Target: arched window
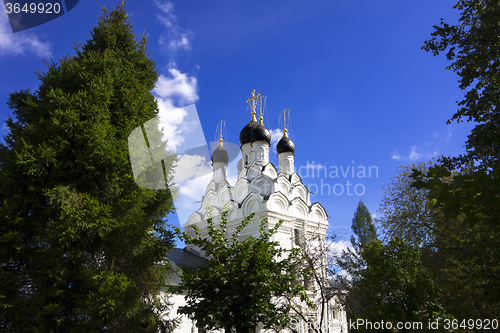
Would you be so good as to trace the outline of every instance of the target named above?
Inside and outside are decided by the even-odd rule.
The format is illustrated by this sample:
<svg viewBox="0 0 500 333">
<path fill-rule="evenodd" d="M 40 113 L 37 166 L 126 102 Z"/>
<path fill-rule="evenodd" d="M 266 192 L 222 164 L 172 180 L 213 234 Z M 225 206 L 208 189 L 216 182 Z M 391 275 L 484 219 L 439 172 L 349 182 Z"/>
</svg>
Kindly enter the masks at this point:
<svg viewBox="0 0 500 333">
<path fill-rule="evenodd" d="M 295 245 L 300 245 L 300 230 L 296 228 L 294 230 L 294 239 Z"/>
<path fill-rule="evenodd" d="M 248 155 L 246 155 L 245 158 L 245 166 L 248 165 Z"/>
</svg>

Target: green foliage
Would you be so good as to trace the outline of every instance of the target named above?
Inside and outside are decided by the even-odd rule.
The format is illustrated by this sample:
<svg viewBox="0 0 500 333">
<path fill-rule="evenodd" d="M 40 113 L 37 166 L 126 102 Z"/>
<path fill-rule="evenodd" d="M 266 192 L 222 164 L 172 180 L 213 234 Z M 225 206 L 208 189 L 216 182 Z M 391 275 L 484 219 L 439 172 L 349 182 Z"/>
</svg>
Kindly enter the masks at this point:
<svg viewBox="0 0 500 333">
<path fill-rule="evenodd" d="M 354 214 L 351 227 L 356 237 L 351 236 L 351 243 L 353 247 L 349 247 L 341 253 L 333 253 L 333 259 L 330 259 L 331 263 L 330 270 L 333 274 L 333 288 L 337 290 L 338 298 L 347 310 L 348 317 L 350 318 L 351 314 L 356 313 L 367 306 L 363 299 L 350 292 L 355 284 L 359 282 L 362 278 L 361 273 L 366 268 L 366 264 L 362 256 L 362 253 L 367 244 L 378 239 L 375 227 L 373 224 L 371 216 L 367 208 L 361 200 Z M 348 274 L 339 274 L 343 271 Z"/>
<path fill-rule="evenodd" d="M 360 201 L 354 215 L 351 228 L 354 234 L 351 239 L 352 248 L 348 247 L 347 250 L 343 250 L 341 254 L 334 254 L 335 260 L 334 266 L 338 266 L 348 273 L 349 278 L 338 274 L 335 278 L 338 289 L 343 289 L 348 290 L 352 287 L 352 283 L 356 280 L 360 278 L 360 272 L 364 269 L 365 265 L 361 253 L 367 244 L 378 239 L 375 227 L 372 221 L 372 217 L 364 203 L 360 199 Z M 357 306 L 351 303 L 350 306 Z"/>
<path fill-rule="evenodd" d="M 472 227 L 487 215 L 489 215 L 497 221 L 500 216 L 500 198 L 498 194 L 500 191 L 500 169 L 496 169 L 489 173 L 483 170 L 473 171 L 466 174 L 453 177 L 453 181 L 450 183 L 443 182 L 441 178 L 451 174 L 444 166 L 437 165 L 424 174 L 418 170 L 413 170 L 411 177 L 414 181 L 411 186 L 418 189 L 428 189 L 428 199 L 437 206 L 441 206 L 445 215 L 450 218 L 457 218 L 459 214 L 463 214 L 468 225 Z M 461 189 L 459 193 L 455 193 L 457 189 Z"/>
<path fill-rule="evenodd" d="M 476 316 L 491 317 L 497 317 L 500 313 L 500 288 L 498 282 L 500 278 L 500 225 L 498 224 L 500 208 L 500 202 L 498 194 L 500 190 L 499 176 L 500 168 L 488 173 L 482 170 L 473 171 L 463 175 L 454 176 L 452 182 L 448 183 L 442 182 L 440 176 L 449 174 L 445 167 L 438 165 L 425 174 L 415 170 L 411 177 L 416 180 L 411 186 L 429 190 L 428 199 L 442 211 L 446 218 L 436 225 L 436 237 L 433 247 L 438 251 L 430 257 L 430 264 L 437 267 L 435 275 L 439 281 L 443 291 L 442 297 L 446 302 L 450 312 L 456 317 L 467 318 Z M 469 304 L 466 307 L 458 304 Z"/>
<path fill-rule="evenodd" d="M 449 122 L 466 120 L 477 122 L 466 143 L 466 154 L 453 158 L 441 158 L 440 163 L 426 173 L 415 170 L 411 176 L 415 181 L 412 187 L 427 190 L 429 200 L 442 210 L 447 219 L 439 226 L 440 231 L 435 244 L 438 254 L 431 256 L 442 268 L 436 276 L 442 280 L 443 298 L 447 300 L 451 314 L 465 318 L 471 318 L 475 316 L 488 317 L 498 317 L 500 313 L 500 286 L 500 239 L 499 209 L 500 205 L 500 162 L 499 158 L 500 126 L 500 113 L 498 101 L 500 100 L 500 52 L 500 27 L 497 20 L 500 15 L 500 2 L 492 0 L 461 0 L 454 7 L 461 11 L 459 25 L 451 26 L 442 21 L 440 26 L 435 26 L 432 40 L 427 41 L 423 48 L 436 54 L 447 51 L 446 56 L 453 63 L 447 68 L 455 71 L 460 77 L 460 87 L 466 91 L 464 100 L 459 102 L 459 109 Z M 463 170 L 460 175 L 453 177 L 453 182 L 447 183 L 442 181 L 441 177 L 459 169 Z M 469 306 L 456 306 L 465 303 Z"/>
<path fill-rule="evenodd" d="M 458 319 L 475 318 L 497 318 L 500 314 L 500 288 L 498 283 L 500 279 L 498 250 L 500 246 L 499 242 L 500 230 L 482 222 L 477 223 L 472 228 L 460 217 L 456 219 L 446 219 L 444 223 L 440 224 L 437 229 L 437 235 L 432 250 L 429 249 L 424 262 L 434 276 L 434 280 L 439 288 L 439 294 L 442 304 L 448 313 Z"/>
<path fill-rule="evenodd" d="M 76 56 L 62 58 L 59 64 L 48 64 L 47 73 L 37 73 L 41 85 L 35 93 L 25 90 L 11 94 L 8 104 L 15 114 L 5 122 L 10 130 L 0 151 L 0 330 L 8 331 L 71 332 L 156 332 L 170 329 L 173 323 L 165 320 L 159 315 L 168 308 L 158 292 L 170 267 L 162 262 L 173 243 L 173 236 L 164 219 L 173 206 L 171 192 L 140 189 L 134 182 L 128 153 L 127 138 L 133 129 L 157 115 L 158 109 L 152 90 L 158 77 L 156 66 L 146 51 L 146 37 L 137 42 L 123 3 L 109 13 L 105 10 L 90 38 L 81 48 L 76 47 Z"/>
<path fill-rule="evenodd" d="M 349 317 L 351 321 L 362 319 L 374 322 L 388 321 L 393 323 L 394 327 L 397 322 L 422 322 L 426 323 L 430 320 L 441 319 L 444 314 L 440 304 L 432 278 L 422 263 L 419 249 L 399 239 L 394 238 L 385 246 L 379 239 L 368 243 L 361 253 L 366 266 L 360 273 L 360 278 L 353 285 L 349 292 L 349 297 L 363 303 L 363 306 L 353 309 L 347 308 Z M 371 331 L 368 329 L 359 327 L 356 331 L 362 332 Z"/>
<path fill-rule="evenodd" d="M 414 322 L 421 321 L 426 323 L 430 319 L 439 319 L 445 314 L 441 306 L 437 287 L 435 285 L 430 271 L 425 266 L 422 260 L 422 251 L 416 246 L 396 237 L 388 240 L 388 244 L 383 244 L 377 237 L 374 227 L 366 228 L 372 224 L 369 213 L 365 206 L 360 202 L 353 221 L 353 230 L 360 239 L 359 235 L 371 235 L 365 242 L 354 243 L 363 245 L 349 248 L 336 258 L 336 262 L 348 275 L 339 274 L 335 278 L 335 286 L 346 291 L 345 297 L 340 298 L 347 311 L 347 316 L 351 322 L 361 319 L 372 322 L 388 322 L 394 325 L 398 322 Z M 409 181 L 408 168 L 403 170 L 386 189 L 385 205 L 381 211 L 387 215 L 382 217 L 388 224 L 396 222 L 403 225 L 407 223 L 404 218 L 412 215 L 400 213 L 416 208 L 421 209 L 419 205 L 411 206 L 412 202 L 407 202 L 418 198 L 422 204 L 426 199 L 424 195 L 406 191 Z M 354 332 L 371 332 L 370 327 L 360 327 L 349 329 Z M 359 231 L 361 216 L 370 223 L 363 224 L 364 228 Z M 400 230 L 399 226 L 393 229 L 394 234 Z M 366 229 L 372 230 L 367 234 Z"/>
<path fill-rule="evenodd" d="M 210 329 L 220 327 L 228 329 L 235 326 L 237 332 L 246 332 L 260 323 L 266 328 L 277 326 L 282 328 L 290 324 L 291 305 L 287 302 L 280 302 L 282 296 L 300 297 L 304 301 L 308 300 L 304 287 L 298 283 L 299 270 L 298 265 L 298 249 L 286 250 L 280 247 L 279 243 L 271 240 L 283 221 L 278 222 L 272 229 L 267 230 L 267 219 L 260 222 L 260 238 L 251 237 L 241 240 L 241 232 L 250 222 L 254 213 L 245 218 L 229 238 L 227 230 L 227 210 L 221 216 L 220 225 L 214 225 L 212 218 L 207 221 L 209 232 L 206 238 L 201 236 L 197 227 L 193 227 L 195 233 L 194 237 L 177 229 L 177 234 L 188 244 L 194 245 L 205 251 L 210 259 L 208 266 L 194 270 L 184 270 L 181 284 L 176 288 L 177 292 L 187 292 L 187 305 L 180 308 L 179 312 L 193 316 L 199 327 Z"/>
<path fill-rule="evenodd" d="M 383 187 L 384 193 L 380 207 L 381 216 L 377 220 L 387 240 L 398 237 L 411 244 L 418 246 L 431 245 L 435 238 L 435 225 L 444 218 L 441 209 L 428 200 L 429 190 L 422 188 L 417 188 L 410 186 L 414 180 L 412 178 L 412 170 L 418 170 L 418 172 L 425 172 L 428 170 L 434 170 L 434 162 L 430 161 L 426 163 L 420 162 L 407 166 L 401 166 L 389 184 Z M 440 175 L 438 179 L 444 184 L 449 183 L 451 174 L 447 173 L 446 175 Z"/>
<path fill-rule="evenodd" d="M 351 242 L 354 247 L 364 247 L 367 243 L 376 239 L 377 235 L 375 227 L 372 221 L 372 218 L 367 208 L 361 200 L 360 201 L 357 208 L 355 212 L 351 227 L 354 233 L 357 237 L 357 241 L 353 235 L 351 238 Z"/>
<path fill-rule="evenodd" d="M 459 75 L 460 88 L 466 90 L 464 99 L 458 103 L 459 108 L 449 122 L 454 120 L 461 121 L 465 118 L 478 124 L 472 131 L 466 144 L 467 154 L 456 159 L 451 158 L 445 159 L 448 167 L 452 169 L 458 165 L 473 161 L 480 162 L 484 169 L 499 167 L 499 151 L 500 133 L 498 129 L 500 125 L 500 112 L 498 102 L 500 98 L 500 39 L 500 27 L 497 20 L 500 15 L 500 5 L 497 0 L 461 0 L 453 7 L 461 11 L 458 25 L 450 25 L 441 20 L 440 26 L 434 26 L 435 30 L 432 34 L 433 38 L 425 42 L 423 49 L 430 51 L 435 55 L 446 51 L 446 58 L 453 62 L 446 68 L 452 70 Z"/>
</svg>

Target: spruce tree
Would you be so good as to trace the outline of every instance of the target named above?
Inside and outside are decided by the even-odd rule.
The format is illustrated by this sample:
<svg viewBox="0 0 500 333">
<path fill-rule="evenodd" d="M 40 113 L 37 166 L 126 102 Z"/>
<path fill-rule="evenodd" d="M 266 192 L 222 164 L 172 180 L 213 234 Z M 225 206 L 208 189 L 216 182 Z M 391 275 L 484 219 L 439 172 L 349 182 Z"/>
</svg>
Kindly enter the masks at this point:
<svg viewBox="0 0 500 333">
<path fill-rule="evenodd" d="M 136 127 L 157 116 L 158 107 L 152 91 L 158 78 L 156 66 L 146 49 L 146 38 L 136 39 L 123 3 L 109 12 L 105 10 L 91 33 L 91 39 L 75 47 L 76 55 L 60 59 L 59 63 L 47 63 L 48 71 L 36 73 L 40 82 L 38 91 L 23 90 L 11 94 L 8 103 L 14 115 L 6 121 L 9 131 L 0 149 L 0 331 L 75 332 L 150 332 L 167 331 L 172 323 L 162 318 L 166 305 L 160 298 L 160 291 L 170 267 L 164 261 L 167 252 L 173 245 L 173 235 L 166 223 L 165 217 L 173 208 L 171 191 L 144 189 L 135 184 L 129 157 L 127 138 Z"/>
<path fill-rule="evenodd" d="M 357 208 L 355 212 L 351 227 L 354 233 L 357 237 L 357 241 L 353 235 L 351 238 L 351 243 L 356 249 L 358 246 L 362 248 L 369 242 L 373 240 L 377 239 L 376 229 L 372 221 L 372 218 L 367 208 L 361 200 L 360 200 Z"/>
</svg>

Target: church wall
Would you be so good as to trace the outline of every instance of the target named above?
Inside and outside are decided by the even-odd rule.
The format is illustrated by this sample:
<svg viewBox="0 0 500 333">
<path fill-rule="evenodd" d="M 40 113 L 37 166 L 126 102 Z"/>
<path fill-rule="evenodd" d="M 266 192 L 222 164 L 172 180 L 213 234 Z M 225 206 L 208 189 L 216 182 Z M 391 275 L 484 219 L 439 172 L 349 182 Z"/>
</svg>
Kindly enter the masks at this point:
<svg viewBox="0 0 500 333">
<path fill-rule="evenodd" d="M 272 236 L 274 241 L 278 241 L 283 248 L 290 249 L 296 245 L 295 240 L 300 237 L 318 236 L 319 241 L 311 241 L 311 246 L 318 246 L 325 243 L 326 231 L 328 224 L 328 217 L 323 207 L 318 203 L 311 204 L 309 190 L 302 182 L 301 178 L 294 171 L 294 151 L 283 151 L 278 155 L 279 161 L 279 171 L 269 160 L 269 141 L 257 141 L 249 143 L 243 143 L 241 147 L 242 158 L 238 163 L 238 179 L 234 186 L 228 183 L 226 175 L 227 164 L 223 165 L 219 162 L 213 164 L 214 170 L 212 179 L 208 185 L 200 207 L 188 220 L 184 226 L 187 233 L 190 229 L 190 225 L 196 224 L 200 229 L 200 235 L 205 238 L 208 234 L 207 218 L 211 216 L 216 226 L 220 223 L 220 215 L 225 208 L 229 211 L 227 226 L 228 237 L 230 237 L 248 214 L 255 212 L 255 216 L 241 232 L 240 238 L 244 239 L 251 236 L 256 238 L 260 237 L 260 223 L 266 217 L 268 228 L 273 228 L 279 220 L 284 220 L 277 233 Z M 334 304 L 330 304 L 325 317 L 331 319 L 338 318 L 345 322 L 345 311 L 333 312 Z M 191 321 L 186 318 L 187 322 L 179 332 L 190 332 L 187 327 Z M 204 255 L 197 246 L 190 249 Z M 314 310 L 310 315 L 314 317 L 320 314 Z M 178 295 L 180 303 L 184 301 L 183 296 Z M 301 328 L 298 332 L 307 332 L 306 328 Z"/>
</svg>

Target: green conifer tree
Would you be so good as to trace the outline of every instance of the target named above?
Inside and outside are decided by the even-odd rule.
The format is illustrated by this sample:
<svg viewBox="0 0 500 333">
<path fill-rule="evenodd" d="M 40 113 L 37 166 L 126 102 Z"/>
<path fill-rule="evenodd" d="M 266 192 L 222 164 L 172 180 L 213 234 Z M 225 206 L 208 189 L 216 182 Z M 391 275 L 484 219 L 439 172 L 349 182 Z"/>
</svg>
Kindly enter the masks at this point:
<svg viewBox="0 0 500 333">
<path fill-rule="evenodd" d="M 123 2 L 109 13 L 105 8 L 87 43 L 75 47 L 76 55 L 63 58 L 59 63 L 47 63 L 47 73 L 37 73 L 40 83 L 38 91 L 23 90 L 11 94 L 8 104 L 15 114 L 5 122 L 10 130 L 0 151 L 0 331 L 75 332 L 149 332 L 168 331 L 173 323 L 161 317 L 168 305 L 160 300 L 160 291 L 170 267 L 162 263 L 173 242 L 173 236 L 164 219 L 173 208 L 171 191 L 142 189 L 135 183 L 130 162 L 127 139 L 132 130 L 156 116 L 159 109 L 152 91 L 158 78 L 155 64 L 146 49 L 146 37 L 137 42 Z"/>
<path fill-rule="evenodd" d="M 351 243 L 355 248 L 359 247 L 363 247 L 369 242 L 373 240 L 377 239 L 376 229 L 372 221 L 372 218 L 367 208 L 361 200 L 360 201 L 357 208 L 355 212 L 351 227 L 358 240 L 353 236 L 351 238 Z"/>
</svg>

